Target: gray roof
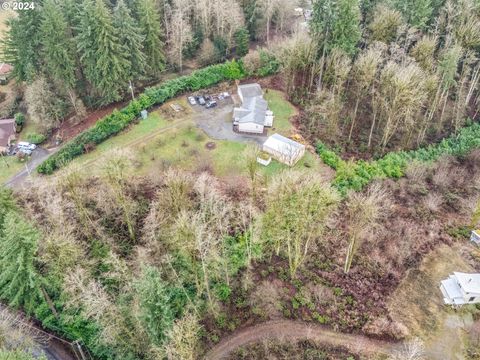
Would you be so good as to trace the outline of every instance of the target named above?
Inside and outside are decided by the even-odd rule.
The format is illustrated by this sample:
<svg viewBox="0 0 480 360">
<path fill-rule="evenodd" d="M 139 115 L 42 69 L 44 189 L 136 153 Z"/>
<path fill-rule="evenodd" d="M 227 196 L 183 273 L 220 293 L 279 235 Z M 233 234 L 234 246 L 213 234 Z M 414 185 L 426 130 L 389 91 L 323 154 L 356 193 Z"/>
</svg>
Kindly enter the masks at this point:
<svg viewBox="0 0 480 360">
<path fill-rule="evenodd" d="M 244 98 L 251 97 L 256 97 L 260 96 L 260 98 L 263 94 L 261 87 L 258 83 L 251 83 L 253 84 L 249 84 L 239 85 L 238 89 L 241 93 Z"/>
<path fill-rule="evenodd" d="M 260 85 L 256 84 L 247 84 L 245 85 L 240 85 L 238 90 L 242 93 L 243 99 L 243 103 L 241 107 L 234 109 L 234 118 L 240 123 L 248 123 L 252 122 L 261 125 L 265 125 L 265 118 L 268 107 L 267 101 L 263 99 L 263 94 Z"/>
<path fill-rule="evenodd" d="M 8 143 L 11 136 L 15 134 L 15 120 L 13 119 L 1 119 L 0 122 L 0 146 L 4 147 L 8 146 Z"/>
</svg>

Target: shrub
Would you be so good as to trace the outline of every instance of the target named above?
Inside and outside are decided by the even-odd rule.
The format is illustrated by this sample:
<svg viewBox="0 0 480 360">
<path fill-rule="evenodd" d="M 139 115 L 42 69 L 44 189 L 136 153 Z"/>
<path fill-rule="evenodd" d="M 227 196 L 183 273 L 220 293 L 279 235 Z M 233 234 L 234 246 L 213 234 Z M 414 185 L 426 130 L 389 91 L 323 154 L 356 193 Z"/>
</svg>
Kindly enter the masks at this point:
<svg viewBox="0 0 480 360">
<path fill-rule="evenodd" d="M 24 125 L 25 121 L 25 115 L 22 113 L 16 113 L 14 116 L 15 121 L 16 125 L 20 127 Z"/>
<path fill-rule="evenodd" d="M 391 152 L 380 159 L 372 161 L 344 161 L 337 154 L 330 150 L 321 142 L 317 143 L 316 150 L 325 163 L 337 171 L 335 180 L 333 184 L 344 196 L 348 190 L 360 191 L 369 183 L 373 180 L 379 178 L 399 178 L 404 176 L 408 165 L 414 161 L 421 162 L 430 162 L 435 161 L 444 155 L 461 156 L 465 156 L 475 148 L 480 148 L 480 123 L 472 123 L 472 124 L 460 130 L 458 134 L 449 137 L 444 139 L 439 143 L 430 145 L 426 147 L 410 151 Z"/>
<path fill-rule="evenodd" d="M 42 143 L 46 140 L 46 136 L 42 134 L 34 133 L 28 133 L 26 136 L 26 140 L 29 142 L 37 145 Z"/>
</svg>

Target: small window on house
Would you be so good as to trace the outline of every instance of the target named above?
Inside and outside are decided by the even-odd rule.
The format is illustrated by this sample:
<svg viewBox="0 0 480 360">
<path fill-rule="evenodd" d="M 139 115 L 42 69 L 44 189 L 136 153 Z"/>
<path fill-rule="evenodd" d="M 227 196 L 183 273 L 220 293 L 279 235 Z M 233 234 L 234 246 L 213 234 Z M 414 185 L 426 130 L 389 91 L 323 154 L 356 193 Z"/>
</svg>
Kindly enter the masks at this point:
<svg viewBox="0 0 480 360">
<path fill-rule="evenodd" d="M 475 300 L 475 297 L 470 297 L 469 300 L 469 302 L 471 302 Z"/>
</svg>

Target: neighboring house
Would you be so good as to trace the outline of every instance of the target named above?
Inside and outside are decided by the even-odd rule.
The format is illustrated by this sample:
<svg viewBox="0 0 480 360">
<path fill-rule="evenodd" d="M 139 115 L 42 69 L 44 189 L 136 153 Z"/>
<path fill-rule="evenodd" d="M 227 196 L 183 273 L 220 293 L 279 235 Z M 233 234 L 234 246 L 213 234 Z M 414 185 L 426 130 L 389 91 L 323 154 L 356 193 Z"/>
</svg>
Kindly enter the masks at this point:
<svg viewBox="0 0 480 360">
<path fill-rule="evenodd" d="M 0 153 L 2 153 L 7 152 L 11 144 L 15 139 L 16 131 L 15 123 L 15 119 L 1 119 L 0 122 Z"/>
<path fill-rule="evenodd" d="M 271 155 L 278 161 L 291 166 L 295 165 L 303 156 L 305 152 L 305 147 L 304 145 L 290 139 L 278 134 L 273 134 L 267 139 L 263 145 L 263 151 Z"/>
<path fill-rule="evenodd" d="M 256 134 L 263 134 L 265 130 L 265 127 L 272 127 L 274 117 L 272 112 L 268 110 L 268 103 L 263 97 L 263 93 L 259 84 L 251 84 L 239 85 L 237 92 L 242 103 L 241 107 L 234 108 L 233 117 L 233 124 L 235 129 L 240 132 Z"/>
<path fill-rule="evenodd" d="M 13 69 L 13 66 L 9 64 L 5 63 L 1 63 L 0 66 L 0 84 L 3 85 L 7 84 L 9 81 L 11 77 Z"/>
<path fill-rule="evenodd" d="M 478 230 L 476 230 L 472 231 L 470 240 L 478 245 L 480 245 L 480 229 Z"/>
<path fill-rule="evenodd" d="M 440 288 L 444 297 L 444 303 L 449 305 L 460 306 L 465 304 L 480 303 L 480 274 L 454 272 L 448 279 L 441 281 L 441 285 Z"/>
</svg>

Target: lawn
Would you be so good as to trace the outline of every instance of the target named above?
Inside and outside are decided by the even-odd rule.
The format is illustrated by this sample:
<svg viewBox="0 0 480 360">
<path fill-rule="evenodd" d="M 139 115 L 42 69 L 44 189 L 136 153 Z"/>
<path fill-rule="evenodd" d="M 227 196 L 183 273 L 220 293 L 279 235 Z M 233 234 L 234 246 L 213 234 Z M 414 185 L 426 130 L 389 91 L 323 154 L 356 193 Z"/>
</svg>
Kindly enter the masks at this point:
<svg viewBox="0 0 480 360">
<path fill-rule="evenodd" d="M 189 171 L 204 170 L 212 170 L 217 176 L 226 176 L 232 174 L 246 174 L 244 163 L 244 153 L 247 143 L 222 140 L 212 140 L 200 129 L 195 126 L 191 109 L 186 103 L 184 97 L 163 105 L 159 110 L 152 112 L 146 120 L 142 120 L 137 124 L 132 125 L 129 129 L 97 146 L 95 150 L 74 160 L 74 164 L 81 164 L 83 168 L 89 168 L 89 172 L 97 172 L 104 158 L 108 157 L 109 151 L 119 148 L 128 148 L 134 151 L 136 162 L 135 173 L 141 175 L 161 171 L 169 167 L 174 167 Z M 295 108 L 284 98 L 283 93 L 270 89 L 266 95 L 270 107 L 275 114 L 275 132 L 279 132 L 289 136 L 293 127 L 288 118 L 296 112 Z M 318 171 L 322 165 L 320 160 L 313 154 L 307 152 L 303 159 L 297 163 L 296 168 L 303 168 L 308 167 Z M 268 167 L 259 166 L 259 172 L 268 177 L 288 167 L 274 160 Z M 173 102 L 177 103 L 184 107 L 185 111 L 178 113 L 171 112 L 168 105 Z"/>
<path fill-rule="evenodd" d="M 293 126 L 289 119 L 297 112 L 296 108 L 292 104 L 286 100 L 283 92 L 271 89 L 267 89 L 264 97 L 268 102 L 270 110 L 272 110 L 275 116 L 273 126 L 273 132 L 279 133 L 285 136 L 291 136 L 292 132 Z"/>
<path fill-rule="evenodd" d="M 0 156 L 0 185 L 8 180 L 23 169 L 24 164 L 18 160 L 16 156 Z"/>
</svg>

